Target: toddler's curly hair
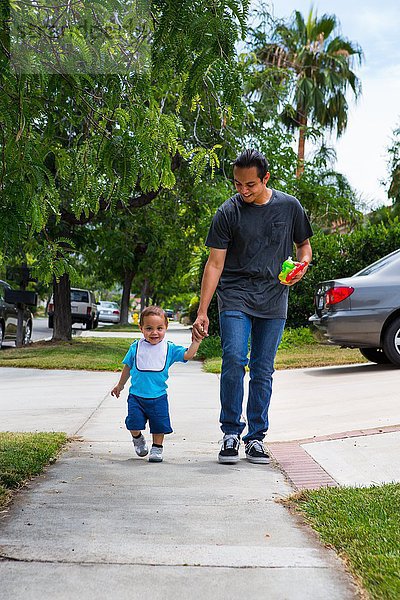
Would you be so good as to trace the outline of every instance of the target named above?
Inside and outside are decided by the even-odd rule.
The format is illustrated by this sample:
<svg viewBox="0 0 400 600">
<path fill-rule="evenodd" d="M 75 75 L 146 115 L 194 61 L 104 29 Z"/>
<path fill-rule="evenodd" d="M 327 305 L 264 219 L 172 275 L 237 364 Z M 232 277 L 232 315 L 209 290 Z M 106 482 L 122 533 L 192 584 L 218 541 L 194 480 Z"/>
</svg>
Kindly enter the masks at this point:
<svg viewBox="0 0 400 600">
<path fill-rule="evenodd" d="M 163 318 L 165 322 L 166 326 L 168 326 L 168 319 L 164 311 L 161 307 L 154 305 L 147 307 L 141 312 L 139 322 L 141 326 L 143 326 L 145 317 L 155 315 Z"/>
</svg>

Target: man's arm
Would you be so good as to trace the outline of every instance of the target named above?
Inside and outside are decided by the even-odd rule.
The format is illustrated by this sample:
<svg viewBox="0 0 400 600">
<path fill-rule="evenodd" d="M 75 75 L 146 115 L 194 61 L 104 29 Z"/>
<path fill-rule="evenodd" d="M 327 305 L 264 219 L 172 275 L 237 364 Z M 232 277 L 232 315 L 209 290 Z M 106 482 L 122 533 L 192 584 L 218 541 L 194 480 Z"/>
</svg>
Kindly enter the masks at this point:
<svg viewBox="0 0 400 600">
<path fill-rule="evenodd" d="M 201 287 L 200 301 L 197 318 L 193 325 L 194 334 L 200 338 L 202 338 L 208 335 L 209 320 L 207 316 L 208 308 L 219 281 L 221 275 L 224 267 L 227 250 L 211 248 L 209 257 L 204 270 Z"/>
<path fill-rule="evenodd" d="M 296 257 L 299 262 L 303 262 L 306 261 L 310 264 L 312 257 L 312 250 L 311 246 L 310 241 L 308 238 L 301 243 L 299 244 L 295 244 L 296 250 Z"/>
<path fill-rule="evenodd" d="M 311 244 L 308 238 L 299 244 L 295 243 L 296 251 L 296 258 L 298 262 L 305 262 L 310 263 L 312 258 L 312 251 Z M 297 274 L 287 285 L 292 285 L 298 282 L 304 276 L 307 271 L 308 267 L 305 267 L 302 271 Z"/>
</svg>

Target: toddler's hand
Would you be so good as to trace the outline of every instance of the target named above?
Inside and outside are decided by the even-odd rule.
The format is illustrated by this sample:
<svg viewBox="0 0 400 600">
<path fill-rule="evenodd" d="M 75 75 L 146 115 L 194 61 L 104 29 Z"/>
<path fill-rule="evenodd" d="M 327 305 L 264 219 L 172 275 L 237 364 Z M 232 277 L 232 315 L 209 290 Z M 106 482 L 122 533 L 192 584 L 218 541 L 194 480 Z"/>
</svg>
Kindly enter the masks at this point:
<svg viewBox="0 0 400 600">
<path fill-rule="evenodd" d="M 201 336 L 193 327 L 192 332 L 192 342 L 201 342 L 203 338 L 203 336 Z"/>
<path fill-rule="evenodd" d="M 112 389 L 111 394 L 111 395 L 116 397 L 119 398 L 121 392 L 123 388 L 122 386 L 121 388 L 118 384 Z"/>
</svg>

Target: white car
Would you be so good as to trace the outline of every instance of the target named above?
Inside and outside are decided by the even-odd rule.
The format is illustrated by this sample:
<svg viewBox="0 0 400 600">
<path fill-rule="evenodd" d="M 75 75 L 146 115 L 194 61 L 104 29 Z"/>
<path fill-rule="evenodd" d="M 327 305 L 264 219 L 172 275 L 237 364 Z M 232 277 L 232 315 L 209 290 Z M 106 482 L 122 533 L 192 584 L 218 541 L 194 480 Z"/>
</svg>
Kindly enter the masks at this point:
<svg viewBox="0 0 400 600">
<path fill-rule="evenodd" d="M 98 320 L 101 322 L 116 323 L 120 323 L 120 312 L 118 304 L 115 302 L 105 301 L 101 301 L 97 303 L 98 307 L 98 313 L 99 315 Z"/>
<path fill-rule="evenodd" d="M 72 323 L 84 323 L 87 329 L 95 329 L 98 325 L 98 307 L 93 291 L 75 288 L 71 288 L 71 309 Z M 53 329 L 54 323 L 54 306 L 53 295 L 48 306 L 48 327 Z"/>
</svg>

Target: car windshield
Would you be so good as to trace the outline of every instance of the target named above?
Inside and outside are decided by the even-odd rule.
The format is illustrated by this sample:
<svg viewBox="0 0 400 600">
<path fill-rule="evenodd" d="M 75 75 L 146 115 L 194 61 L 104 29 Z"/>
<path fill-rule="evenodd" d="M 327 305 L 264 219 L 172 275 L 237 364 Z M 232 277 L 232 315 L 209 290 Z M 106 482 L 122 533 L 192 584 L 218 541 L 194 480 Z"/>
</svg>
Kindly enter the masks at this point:
<svg viewBox="0 0 400 600">
<path fill-rule="evenodd" d="M 365 276 L 379 271 L 389 265 L 399 260 L 400 256 L 400 250 L 398 250 L 388 255 L 379 260 L 358 272 L 354 276 Z"/>
<path fill-rule="evenodd" d="M 110 302 L 101 302 L 101 308 L 116 309 L 118 308 L 118 305 L 116 303 Z"/>
<path fill-rule="evenodd" d="M 88 292 L 83 290 L 71 290 L 71 301 L 74 302 L 81 302 L 88 303 L 89 301 Z"/>
</svg>

